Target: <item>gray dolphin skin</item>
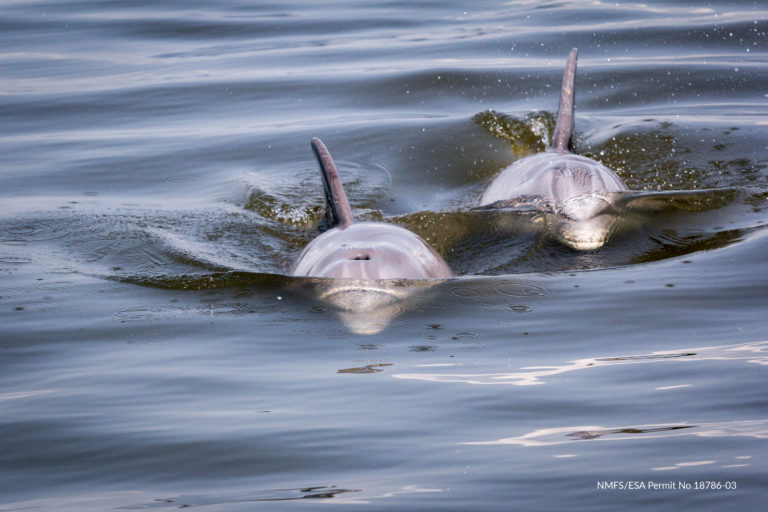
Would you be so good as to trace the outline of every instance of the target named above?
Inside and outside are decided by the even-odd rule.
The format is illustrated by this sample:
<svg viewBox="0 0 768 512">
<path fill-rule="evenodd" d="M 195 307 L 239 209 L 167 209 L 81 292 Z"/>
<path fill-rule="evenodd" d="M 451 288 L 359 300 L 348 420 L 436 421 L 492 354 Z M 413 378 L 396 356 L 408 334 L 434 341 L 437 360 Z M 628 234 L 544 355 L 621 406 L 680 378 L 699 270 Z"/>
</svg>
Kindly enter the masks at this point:
<svg viewBox="0 0 768 512">
<path fill-rule="evenodd" d="M 564 74 L 556 124 L 551 148 L 544 152 L 524 158 L 510 165 L 494 178 L 480 197 L 479 206 L 489 208 L 504 208 L 518 206 L 522 204 L 534 205 L 551 214 L 549 220 L 556 235 L 563 243 L 577 250 L 590 250 L 600 248 L 606 241 L 616 218 L 611 212 L 612 201 L 629 190 L 616 173 L 595 160 L 571 153 L 574 122 L 574 85 L 578 52 L 575 47 L 569 54 Z"/>
<path fill-rule="evenodd" d="M 449 278 L 454 275 L 441 256 L 422 239 L 407 229 L 391 224 L 379 222 L 356 222 L 329 151 L 319 139 L 313 138 L 311 144 L 319 163 L 328 207 L 333 227 L 310 242 L 301 253 L 291 273 L 298 277 L 331 278 L 320 297 L 335 307 L 349 329 L 359 334 L 371 334 L 381 331 L 401 309 L 401 300 L 410 295 L 411 289 L 403 280 L 423 281 Z"/>
</svg>

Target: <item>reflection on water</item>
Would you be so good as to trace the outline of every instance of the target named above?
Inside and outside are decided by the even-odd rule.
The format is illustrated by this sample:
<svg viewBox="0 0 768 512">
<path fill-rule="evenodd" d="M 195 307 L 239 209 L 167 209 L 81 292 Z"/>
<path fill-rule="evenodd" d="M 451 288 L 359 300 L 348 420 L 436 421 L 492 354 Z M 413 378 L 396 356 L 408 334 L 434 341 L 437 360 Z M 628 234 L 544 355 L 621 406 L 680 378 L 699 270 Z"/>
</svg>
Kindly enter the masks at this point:
<svg viewBox="0 0 768 512">
<path fill-rule="evenodd" d="M 69 498 L 67 505 L 71 507 L 80 505 L 90 510 L 99 506 L 103 510 L 148 510 L 168 508 L 177 509 L 214 507 L 219 510 L 218 506 L 232 506 L 241 511 L 238 505 L 253 503 L 284 502 L 302 500 L 331 500 L 335 504 L 371 504 L 377 500 L 417 494 L 430 494 L 441 493 L 443 489 L 422 487 L 417 485 L 406 485 L 396 490 L 378 493 L 368 492 L 362 489 L 346 488 L 334 486 L 320 486 L 266 489 L 236 492 L 225 494 L 184 494 L 176 496 L 157 498 L 151 498 L 147 492 L 132 492 L 92 493 L 82 496 Z M 62 502 L 56 499 L 39 499 L 5 504 L 3 510 L 39 509 L 44 510 L 57 510 Z M 144 498 L 147 502 L 131 505 L 126 503 L 137 502 Z M 115 507 L 116 502 L 125 504 Z"/>
<path fill-rule="evenodd" d="M 623 356 L 578 359 L 560 366 L 534 367 L 521 368 L 519 372 L 478 374 L 468 373 L 404 373 L 394 374 L 394 378 L 447 383 L 459 383 L 488 385 L 499 384 L 522 386 L 545 384 L 548 378 L 570 372 L 615 365 L 646 363 L 701 361 L 710 360 L 743 360 L 751 364 L 768 365 L 768 341 L 711 347 L 694 348 L 677 351 L 662 351 L 646 354 Z"/>
<path fill-rule="evenodd" d="M 530 432 L 521 436 L 505 438 L 489 441 L 483 441 L 463 442 L 458 444 L 475 445 L 517 445 L 529 447 L 547 446 L 564 444 L 582 440 L 598 441 L 613 441 L 652 440 L 661 438 L 687 436 L 706 437 L 737 437 L 741 436 L 759 439 L 768 439 L 768 419 L 755 420 L 729 421 L 720 422 L 700 423 L 693 425 L 672 424 L 668 425 L 645 425 L 610 428 L 598 426 L 573 426 L 541 429 Z"/>
<path fill-rule="evenodd" d="M 370 374 L 384 371 L 380 368 L 391 366 L 394 366 L 389 363 L 379 363 L 377 364 L 370 364 L 363 367 L 358 367 L 342 369 L 338 370 L 337 373 L 344 374 Z"/>
<path fill-rule="evenodd" d="M 305 488 L 283 489 L 272 489 L 224 496 L 198 495 L 182 495 L 177 497 L 157 499 L 150 505 L 122 507 L 129 509 L 141 509 L 170 506 L 174 508 L 185 508 L 244 503 L 261 502 L 289 501 L 311 499 L 332 499 L 342 494 L 362 492 L 360 490 L 340 488 L 333 486 L 314 486 Z"/>
<path fill-rule="evenodd" d="M 321 302 L 323 309 L 328 308 L 336 313 L 350 332 L 361 335 L 377 334 L 383 330 L 398 316 L 407 311 L 416 310 L 429 303 L 428 294 L 432 287 L 443 281 L 437 280 L 412 280 L 398 279 L 376 280 L 348 279 L 306 278 L 294 278 L 289 289 L 296 291 L 306 297 Z"/>
<path fill-rule="evenodd" d="M 593 439 L 607 435 L 622 434 L 644 434 L 657 432 L 661 432 L 691 428 L 696 426 L 666 426 L 664 427 L 640 428 L 623 428 L 608 430 L 594 430 L 573 432 L 566 435 L 568 436 L 583 440 Z"/>
</svg>

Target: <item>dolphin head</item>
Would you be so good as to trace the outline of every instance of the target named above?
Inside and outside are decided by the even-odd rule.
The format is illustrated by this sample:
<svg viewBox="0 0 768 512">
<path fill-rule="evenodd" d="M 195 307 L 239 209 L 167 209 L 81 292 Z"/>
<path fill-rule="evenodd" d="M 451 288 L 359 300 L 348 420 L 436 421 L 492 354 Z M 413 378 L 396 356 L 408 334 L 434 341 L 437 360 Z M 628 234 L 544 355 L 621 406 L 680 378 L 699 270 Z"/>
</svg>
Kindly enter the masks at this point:
<svg viewBox="0 0 768 512">
<path fill-rule="evenodd" d="M 594 193 L 575 196 L 557 205 L 554 212 L 554 230 L 558 238 L 566 245 L 577 250 L 592 250 L 602 247 L 606 242 L 617 220 L 617 216 L 611 213 L 612 193 Z"/>
<path fill-rule="evenodd" d="M 451 277 L 451 272 L 447 265 L 439 255 L 417 235 L 401 227 L 391 224 L 375 222 L 365 222 L 334 228 L 320 235 L 305 248 L 292 272 L 296 276 L 319 277 L 342 279 L 370 280 L 407 279 L 415 280 Z"/>
<path fill-rule="evenodd" d="M 555 233 L 560 241 L 573 249 L 580 251 L 586 251 L 598 249 L 606 243 L 616 220 L 615 216 L 607 215 L 600 215 L 600 216 L 581 221 L 575 221 L 568 219 L 558 219 L 556 222 Z"/>
<path fill-rule="evenodd" d="M 404 310 L 403 302 L 419 287 L 430 286 L 430 280 L 451 277 L 452 273 L 442 258 L 423 240 L 412 232 L 392 224 L 373 222 L 365 222 L 334 228 L 320 235 L 305 248 L 292 272 L 296 276 L 330 278 L 324 283 L 320 299 L 335 309 L 348 329 L 355 334 L 375 334 L 385 328 L 393 318 Z"/>
</svg>

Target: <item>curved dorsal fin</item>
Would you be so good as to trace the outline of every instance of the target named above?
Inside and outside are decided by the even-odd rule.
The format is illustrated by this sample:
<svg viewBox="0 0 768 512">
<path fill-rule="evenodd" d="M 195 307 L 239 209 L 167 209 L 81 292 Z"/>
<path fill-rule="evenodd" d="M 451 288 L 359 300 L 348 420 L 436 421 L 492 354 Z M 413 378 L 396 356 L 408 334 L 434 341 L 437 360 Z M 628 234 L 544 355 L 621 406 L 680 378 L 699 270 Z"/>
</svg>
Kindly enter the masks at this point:
<svg viewBox="0 0 768 512">
<path fill-rule="evenodd" d="M 578 53 L 577 49 L 573 48 L 569 55 L 564 72 L 555 130 L 553 138 L 552 149 L 560 153 L 569 152 L 572 146 L 572 136 L 574 125 L 574 101 L 575 95 L 574 86 Z"/>
<path fill-rule="evenodd" d="M 334 227 L 346 227 L 354 223 L 354 219 L 350 205 L 348 201 L 333 161 L 328 150 L 319 138 L 313 138 L 311 144 L 320 166 L 327 203 L 330 210 L 332 223 Z"/>
</svg>

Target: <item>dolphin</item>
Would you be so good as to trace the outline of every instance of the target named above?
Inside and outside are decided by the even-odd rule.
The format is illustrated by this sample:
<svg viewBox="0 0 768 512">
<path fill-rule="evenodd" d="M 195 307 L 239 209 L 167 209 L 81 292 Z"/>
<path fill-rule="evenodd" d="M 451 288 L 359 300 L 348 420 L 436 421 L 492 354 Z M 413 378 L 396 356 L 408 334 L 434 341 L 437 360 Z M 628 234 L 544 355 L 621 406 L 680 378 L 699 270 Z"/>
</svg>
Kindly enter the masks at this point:
<svg viewBox="0 0 768 512">
<path fill-rule="evenodd" d="M 413 290 L 405 281 L 428 281 L 453 277 L 450 267 L 437 252 L 416 234 L 400 226 L 381 222 L 356 222 L 334 163 L 326 146 L 317 138 L 312 138 L 311 145 L 319 164 L 332 228 L 313 239 L 303 250 L 291 271 L 293 277 L 330 278 L 319 297 L 337 309 L 348 328 L 357 334 L 371 334 L 381 331 L 394 316 L 402 310 L 401 303 Z"/>
<path fill-rule="evenodd" d="M 699 212 L 724 206 L 744 192 L 734 188 L 664 191 L 642 191 L 630 190 L 616 173 L 596 160 L 573 153 L 574 106 L 575 94 L 574 88 L 578 51 L 573 47 L 567 59 L 562 84 L 556 124 L 551 146 L 547 151 L 518 160 L 501 171 L 490 183 L 480 197 L 474 209 L 485 210 L 512 210 L 525 212 L 532 211 L 543 213 L 547 223 L 560 241 L 571 248 L 582 251 L 598 249 L 604 245 L 612 235 L 632 226 L 636 227 L 648 221 L 656 214 L 663 211 L 676 211 Z"/>
<path fill-rule="evenodd" d="M 595 160 L 572 153 L 572 138 L 574 123 L 574 86 L 578 51 L 575 47 L 570 53 L 565 68 L 553 141 L 550 150 L 518 160 L 503 170 L 494 178 L 481 195 L 478 206 L 491 209 L 525 206 L 532 206 L 552 214 L 550 220 L 559 239 L 567 245 L 578 250 L 589 250 L 601 247 L 610 233 L 615 218 L 611 206 L 616 197 L 630 191 L 620 177 L 613 171 Z"/>
</svg>

